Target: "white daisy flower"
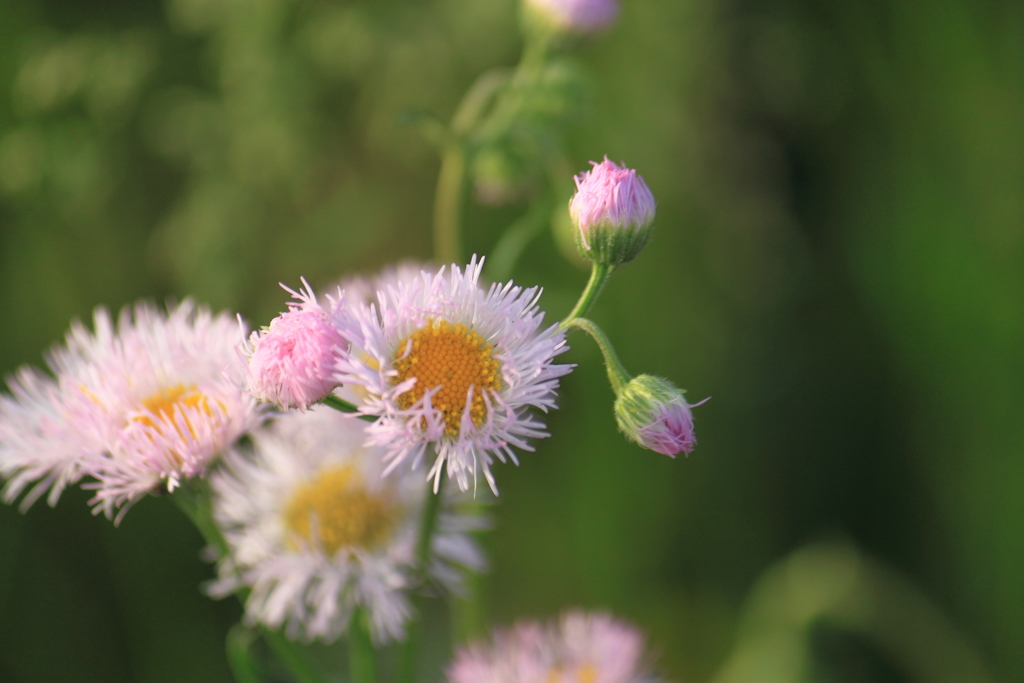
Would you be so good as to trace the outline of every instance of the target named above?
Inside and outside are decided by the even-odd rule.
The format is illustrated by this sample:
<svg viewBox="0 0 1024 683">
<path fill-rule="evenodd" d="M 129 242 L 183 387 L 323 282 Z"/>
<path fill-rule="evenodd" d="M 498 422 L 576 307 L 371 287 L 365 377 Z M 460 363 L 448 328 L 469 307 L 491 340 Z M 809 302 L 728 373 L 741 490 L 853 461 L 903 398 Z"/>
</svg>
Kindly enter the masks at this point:
<svg viewBox="0 0 1024 683">
<path fill-rule="evenodd" d="M 92 503 L 110 517 L 119 506 L 118 521 L 134 501 L 163 484 L 171 491 L 184 479 L 203 475 L 212 459 L 260 419 L 253 402 L 237 388 L 245 366 L 235 349 L 239 333 L 235 320 L 224 314 L 214 316 L 188 300 L 164 314 L 145 302 L 121 311 L 116 327 L 105 309 L 96 309 L 93 333 L 78 323 L 73 324 L 64 346 L 53 349 L 47 359 L 55 380 L 27 367 L 7 382 L 13 395 L 0 397 L 0 472 L 8 481 L 2 495 L 9 503 L 31 483 L 37 482 L 21 503 L 24 510 L 49 488 L 49 502 L 54 505 L 64 487 L 89 475 L 97 480 L 85 485 L 97 491 Z"/>
<path fill-rule="evenodd" d="M 431 444 L 435 458 L 427 478 L 433 478 L 435 490 L 445 469 L 465 492 L 480 470 L 494 493 L 498 493 L 490 467 L 493 457 L 518 463 L 513 447 L 532 451 L 527 439 L 547 437 L 544 426 L 528 408 L 554 409 L 559 377 L 571 371 L 572 365 L 554 365 L 553 358 L 568 349 L 563 333 L 556 325 L 540 330 L 544 315 L 537 306 L 540 289 L 494 284 L 485 290 L 478 285 L 483 261 L 474 258 L 464 271 L 453 265 L 434 274 L 423 270 L 416 279 L 398 281 L 379 293 L 379 307 L 354 302 L 336 320 L 346 338 L 353 341 L 351 352 L 338 360 L 338 381 L 363 388 L 360 413 L 380 417 L 368 428 L 369 444 L 386 449 L 387 474 L 408 458 L 416 468 Z"/>
<path fill-rule="evenodd" d="M 323 407 L 314 407 L 305 413 L 291 412 L 252 434 L 252 449 L 233 448 L 223 459 L 224 467 L 211 476 L 214 515 L 231 551 L 218 565 L 219 578 L 207 588 L 217 598 L 247 586 L 252 588 L 245 605 L 245 620 L 275 629 L 284 626 L 290 638 L 333 640 L 345 631 L 356 606 L 366 610 L 373 639 L 378 643 L 402 638 L 411 609 L 405 589 L 414 586 L 418 530 L 427 492 L 420 478 L 410 473 L 382 479 L 381 453 L 365 446 L 365 424 Z M 483 556 L 466 532 L 483 527 L 481 518 L 459 515 L 443 505 L 438 518 L 428 570 L 430 577 L 450 589 L 458 590 L 464 569 L 483 569 Z"/>
</svg>

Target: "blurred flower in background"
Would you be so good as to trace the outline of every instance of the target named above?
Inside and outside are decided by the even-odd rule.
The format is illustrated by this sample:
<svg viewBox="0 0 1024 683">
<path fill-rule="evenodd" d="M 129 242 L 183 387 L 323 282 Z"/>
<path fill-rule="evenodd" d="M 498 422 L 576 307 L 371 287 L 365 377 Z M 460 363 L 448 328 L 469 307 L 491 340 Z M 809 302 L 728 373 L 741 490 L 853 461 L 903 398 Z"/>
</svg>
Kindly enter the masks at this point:
<svg viewBox="0 0 1024 683">
<path fill-rule="evenodd" d="M 594 32 L 606 28 L 614 22 L 619 13 L 618 0 L 523 0 L 526 11 L 535 15 L 537 21 L 549 24 L 552 28 L 563 31 L 586 33 Z"/>
<path fill-rule="evenodd" d="M 643 636 L 633 627 L 598 613 L 568 612 L 554 623 L 520 622 L 507 631 L 496 631 L 492 642 L 471 644 L 459 651 L 448 671 L 448 683 L 524 683 L 538 681 L 553 683 L 654 683 L 657 679 L 648 671 Z"/>
<path fill-rule="evenodd" d="M 0 472 L 9 479 L 4 490 L 5 501 L 12 501 L 28 486 L 35 484 L 21 505 L 24 510 L 49 487 L 52 506 L 65 486 L 87 475 L 96 480 L 84 486 L 95 491 L 94 504 L 110 518 L 119 507 L 118 521 L 134 502 L 163 485 L 172 492 L 185 479 L 204 475 L 214 459 L 260 419 L 254 401 L 242 393 L 238 385 L 243 370 L 236 352 L 238 325 L 225 314 L 215 316 L 188 300 L 164 313 L 143 302 L 121 312 L 116 327 L 105 309 L 96 309 L 93 332 L 74 323 L 63 346 L 54 348 L 48 361 L 54 380 L 26 367 L 10 382 L 13 398 L 4 396 L 0 416 Z"/>
<path fill-rule="evenodd" d="M 221 598 L 245 587 L 252 590 L 245 599 L 246 620 L 276 629 L 283 626 L 291 638 L 334 640 L 346 630 L 357 607 L 365 611 L 373 639 L 380 643 L 402 638 L 412 610 L 406 590 L 413 585 L 417 535 L 427 493 L 422 477 L 406 470 L 382 479 L 382 452 L 364 447 L 366 424 L 322 407 L 303 413 L 290 413 L 253 435 L 252 454 L 238 448 L 226 455 L 226 468 L 212 478 L 214 515 L 232 553 L 218 564 L 219 578 L 207 590 Z M 461 515 L 446 504 L 441 514 L 428 565 L 429 576 L 451 589 L 460 587 L 464 570 L 483 568 L 483 556 L 465 532 L 480 528 L 480 520 Z"/>
</svg>

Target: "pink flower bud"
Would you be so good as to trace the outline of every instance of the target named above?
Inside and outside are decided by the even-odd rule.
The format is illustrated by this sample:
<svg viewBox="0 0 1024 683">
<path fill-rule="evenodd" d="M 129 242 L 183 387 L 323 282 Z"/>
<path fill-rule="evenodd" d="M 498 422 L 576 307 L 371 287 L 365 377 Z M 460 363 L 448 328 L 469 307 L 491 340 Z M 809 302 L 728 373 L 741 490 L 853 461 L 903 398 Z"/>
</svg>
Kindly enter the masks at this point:
<svg viewBox="0 0 1024 683">
<path fill-rule="evenodd" d="M 591 33 L 599 31 L 611 25 L 617 18 L 619 9 L 617 0 L 524 0 L 527 10 L 533 12 L 537 17 L 557 30 L 580 33 Z"/>
<path fill-rule="evenodd" d="M 694 430 L 691 408 L 701 403 L 689 405 L 683 397 L 683 392 L 667 380 L 649 375 L 640 375 L 629 382 L 616 399 L 615 412 L 617 423 L 626 436 L 641 446 L 672 457 L 682 451 L 688 455 L 695 448 L 697 441 Z"/>
<path fill-rule="evenodd" d="M 289 310 L 271 321 L 269 327 L 253 333 L 244 348 L 249 363 L 248 390 L 259 399 L 286 407 L 305 409 L 325 398 L 339 383 L 333 378 L 335 362 L 347 345 L 344 338 L 331 322 L 329 314 L 318 304 L 312 291 L 304 281 L 305 289 L 302 293 L 292 292 L 301 303 L 289 303 Z"/>
<path fill-rule="evenodd" d="M 574 234 L 579 252 L 587 259 L 617 265 L 628 262 L 636 257 L 650 239 L 656 207 L 653 196 L 643 179 L 635 171 L 609 161 L 607 155 L 602 163 L 591 162 L 594 168 L 575 177 L 577 191 L 569 205 L 570 214 L 576 229 Z"/>
</svg>

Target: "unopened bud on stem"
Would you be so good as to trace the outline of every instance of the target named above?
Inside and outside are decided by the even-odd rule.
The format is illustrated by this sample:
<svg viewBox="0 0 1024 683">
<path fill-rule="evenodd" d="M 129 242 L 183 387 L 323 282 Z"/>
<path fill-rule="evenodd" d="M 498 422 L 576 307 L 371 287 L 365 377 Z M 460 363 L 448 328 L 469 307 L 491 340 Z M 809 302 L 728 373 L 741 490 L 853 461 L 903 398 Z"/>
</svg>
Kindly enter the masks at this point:
<svg viewBox="0 0 1024 683">
<path fill-rule="evenodd" d="M 575 177 L 577 192 L 570 201 L 569 211 L 575 227 L 574 235 L 578 250 L 587 259 L 615 266 L 633 260 L 645 246 L 652 232 L 656 206 L 653 196 L 643 179 L 634 170 L 619 166 L 605 158 L 601 163 L 591 162 L 594 168 Z"/>
<path fill-rule="evenodd" d="M 558 32 L 583 34 L 597 32 L 610 26 L 617 19 L 619 10 L 618 0 L 524 0 L 524 7 L 528 19 Z"/>
<path fill-rule="evenodd" d="M 640 375 L 629 381 L 619 393 L 614 406 L 617 423 L 626 436 L 641 446 L 672 457 L 681 452 L 689 454 L 696 445 L 691 408 L 697 404 L 688 404 L 683 397 L 684 392 L 665 379 L 647 375 Z"/>
</svg>

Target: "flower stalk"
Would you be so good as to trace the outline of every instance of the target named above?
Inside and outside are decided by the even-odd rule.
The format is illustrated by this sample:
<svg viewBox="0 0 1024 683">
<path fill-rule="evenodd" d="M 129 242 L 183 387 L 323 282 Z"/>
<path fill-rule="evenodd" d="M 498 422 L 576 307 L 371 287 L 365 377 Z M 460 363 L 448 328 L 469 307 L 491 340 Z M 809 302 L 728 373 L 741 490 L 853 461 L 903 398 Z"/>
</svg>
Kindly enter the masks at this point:
<svg viewBox="0 0 1024 683">
<path fill-rule="evenodd" d="M 442 160 L 435 197 L 434 218 L 434 234 L 435 258 L 442 263 L 457 263 L 461 262 L 462 244 L 461 232 L 462 216 L 462 206 L 464 199 L 466 180 L 466 154 L 461 143 L 455 142 L 448 146 Z"/>
<path fill-rule="evenodd" d="M 574 320 L 583 318 L 589 311 L 603 289 L 614 270 L 614 266 L 609 264 L 595 261 L 592 265 L 591 275 L 585 288 L 574 308 L 561 324 L 562 329 L 567 329 Z M 588 329 L 584 327 L 576 326 L 582 329 Z"/>
<path fill-rule="evenodd" d="M 432 495 L 428 494 L 424 507 L 417 544 L 416 555 L 418 578 L 421 584 L 427 580 L 431 546 L 437 523 L 443 492 L 445 477 L 441 476 L 437 481 L 437 491 Z M 416 666 L 422 621 L 423 595 L 419 593 L 413 601 L 419 617 L 410 626 L 400 657 L 398 679 L 400 683 L 411 683 L 415 680 Z"/>
<path fill-rule="evenodd" d="M 348 630 L 349 658 L 350 675 L 352 683 L 373 683 L 376 679 L 374 655 L 375 651 L 370 638 L 365 622 L 365 614 L 362 609 L 358 609 L 353 613 Z"/>
<path fill-rule="evenodd" d="M 563 328 L 576 328 L 587 332 L 595 341 L 598 345 L 604 358 L 608 377 L 614 392 L 618 396 L 624 387 L 632 378 L 619 359 L 609 338 L 597 325 L 588 319 L 578 317 L 569 319 L 562 323 Z"/>
<path fill-rule="evenodd" d="M 224 557 L 230 552 L 227 543 L 213 519 L 210 488 L 206 480 L 196 479 L 181 487 L 171 495 L 171 499 L 199 530 L 207 544 L 217 549 L 219 556 Z M 285 665 L 299 683 L 325 683 L 322 678 L 296 643 L 289 640 L 277 631 L 261 627 L 260 634 L 273 651 L 281 663 Z M 227 647 L 233 670 L 241 672 L 240 680 L 254 676 L 251 660 L 240 655 L 239 633 L 232 631 L 228 633 Z M 235 592 L 239 600 L 244 605 L 249 591 L 244 589 Z"/>
</svg>

